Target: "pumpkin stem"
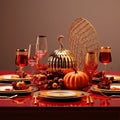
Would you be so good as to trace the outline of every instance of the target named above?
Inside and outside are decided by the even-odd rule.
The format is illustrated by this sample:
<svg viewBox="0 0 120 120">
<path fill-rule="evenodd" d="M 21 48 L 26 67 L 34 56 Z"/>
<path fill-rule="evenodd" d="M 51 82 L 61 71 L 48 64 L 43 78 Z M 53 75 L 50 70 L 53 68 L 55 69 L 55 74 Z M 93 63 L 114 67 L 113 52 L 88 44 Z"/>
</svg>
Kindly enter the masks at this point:
<svg viewBox="0 0 120 120">
<path fill-rule="evenodd" d="M 74 72 L 77 73 L 77 68 L 73 67 Z"/>
<path fill-rule="evenodd" d="M 58 41 L 60 45 L 60 49 L 64 49 L 64 46 L 62 42 L 61 41 L 64 37 L 65 36 L 61 35 L 58 37 Z"/>
</svg>

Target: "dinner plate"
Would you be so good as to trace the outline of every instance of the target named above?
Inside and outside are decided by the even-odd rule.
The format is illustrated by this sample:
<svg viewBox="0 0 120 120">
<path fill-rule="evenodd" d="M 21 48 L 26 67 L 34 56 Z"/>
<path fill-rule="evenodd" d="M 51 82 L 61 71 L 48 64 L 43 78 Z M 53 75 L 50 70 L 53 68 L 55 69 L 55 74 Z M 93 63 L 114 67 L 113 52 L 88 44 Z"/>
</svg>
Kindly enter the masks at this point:
<svg viewBox="0 0 120 120">
<path fill-rule="evenodd" d="M 79 98 L 83 96 L 84 96 L 84 92 L 75 90 L 44 90 L 40 91 L 36 92 L 38 93 L 34 93 L 43 98 L 57 99 L 68 99 Z"/>
<path fill-rule="evenodd" d="M 91 91 L 99 93 L 110 94 L 120 94 L 120 84 L 118 83 L 115 83 L 111 84 L 110 88 L 112 89 L 102 89 L 98 88 L 98 85 L 92 85 L 90 89 L 91 89 Z"/>
<path fill-rule="evenodd" d="M 114 78 L 113 82 L 120 82 L 120 76 L 119 75 L 115 75 L 109 74 L 105 76 L 108 77 L 113 77 Z M 96 77 L 93 77 L 93 81 L 96 82 L 100 82 L 100 78 Z"/>
<path fill-rule="evenodd" d="M 19 76 L 15 74 L 8 74 L 4 75 L 0 75 L 0 82 L 9 83 L 13 82 L 14 81 L 23 81 L 29 83 L 30 83 L 30 77 L 24 78 L 19 78 Z"/>
<path fill-rule="evenodd" d="M 0 84 L 0 95 L 8 95 L 8 96 L 16 94 L 18 95 L 22 95 L 29 94 L 38 90 L 37 89 L 35 86 L 29 85 L 28 89 L 22 90 L 17 90 L 13 89 L 12 85 L 11 84 L 1 83 Z"/>
</svg>

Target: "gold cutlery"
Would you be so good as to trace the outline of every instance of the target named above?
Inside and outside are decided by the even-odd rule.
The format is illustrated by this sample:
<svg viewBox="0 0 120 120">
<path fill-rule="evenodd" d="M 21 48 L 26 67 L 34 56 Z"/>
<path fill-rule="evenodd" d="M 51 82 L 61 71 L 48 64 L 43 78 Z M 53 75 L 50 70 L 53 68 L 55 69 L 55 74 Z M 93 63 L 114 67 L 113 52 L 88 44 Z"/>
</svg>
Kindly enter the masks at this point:
<svg viewBox="0 0 120 120">
<path fill-rule="evenodd" d="M 89 104 L 93 104 L 94 102 L 92 96 L 88 96 L 87 94 L 86 99 L 86 103 Z"/>
<path fill-rule="evenodd" d="M 89 96 L 90 103 L 93 104 L 94 101 L 93 100 L 92 96 Z"/>
<path fill-rule="evenodd" d="M 38 103 L 37 96 L 38 95 L 33 95 L 34 100 L 34 104 L 37 104 Z"/>
<path fill-rule="evenodd" d="M 89 96 L 86 96 L 86 103 L 89 104 Z"/>
</svg>

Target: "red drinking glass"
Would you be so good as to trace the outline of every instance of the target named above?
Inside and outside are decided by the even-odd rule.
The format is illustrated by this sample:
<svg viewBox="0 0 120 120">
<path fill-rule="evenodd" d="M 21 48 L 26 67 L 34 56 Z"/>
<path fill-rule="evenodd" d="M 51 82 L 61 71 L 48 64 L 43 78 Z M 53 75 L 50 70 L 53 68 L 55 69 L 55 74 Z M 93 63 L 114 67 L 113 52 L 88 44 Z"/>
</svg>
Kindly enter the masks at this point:
<svg viewBox="0 0 120 120">
<path fill-rule="evenodd" d="M 84 68 L 87 73 L 88 73 L 90 82 L 92 82 L 92 78 L 94 73 L 96 70 L 98 66 L 98 53 L 94 51 L 90 51 L 92 52 L 87 52 L 85 56 L 84 63 Z"/>
<path fill-rule="evenodd" d="M 107 46 L 105 47 L 101 46 L 103 47 L 100 47 L 99 60 L 100 62 L 104 64 L 104 72 L 106 72 L 106 67 L 108 63 L 112 62 L 111 51 L 111 47 Z"/>
<path fill-rule="evenodd" d="M 22 74 L 24 72 L 23 69 L 23 67 L 28 65 L 28 50 L 26 49 L 16 49 L 16 55 L 15 62 L 16 66 L 19 66 L 19 70 Z"/>
</svg>

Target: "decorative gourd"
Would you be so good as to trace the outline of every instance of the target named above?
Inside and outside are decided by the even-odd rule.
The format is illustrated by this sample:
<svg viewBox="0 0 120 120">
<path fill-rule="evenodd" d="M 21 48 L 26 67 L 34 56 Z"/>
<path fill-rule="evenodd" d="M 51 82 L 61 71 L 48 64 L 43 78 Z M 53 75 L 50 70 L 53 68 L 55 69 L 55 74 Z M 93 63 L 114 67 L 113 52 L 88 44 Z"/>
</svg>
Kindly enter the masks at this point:
<svg viewBox="0 0 120 120">
<path fill-rule="evenodd" d="M 83 88 L 88 85 L 89 79 L 88 75 L 84 72 L 80 71 L 73 71 L 75 72 L 70 72 L 65 75 L 63 79 L 64 81 L 64 86 L 69 89 L 78 90 L 82 89 Z"/>
<path fill-rule="evenodd" d="M 66 74 L 67 73 L 71 71 L 73 71 L 73 69 L 71 68 L 76 67 L 76 61 L 74 56 L 71 51 L 70 51 L 66 49 L 64 49 L 64 47 L 61 41 L 62 40 L 64 36 L 62 35 L 61 34 L 58 38 L 58 41 L 60 45 L 60 48 L 52 52 L 49 57 L 48 60 L 49 71 L 58 71 L 60 70 Z"/>
</svg>

